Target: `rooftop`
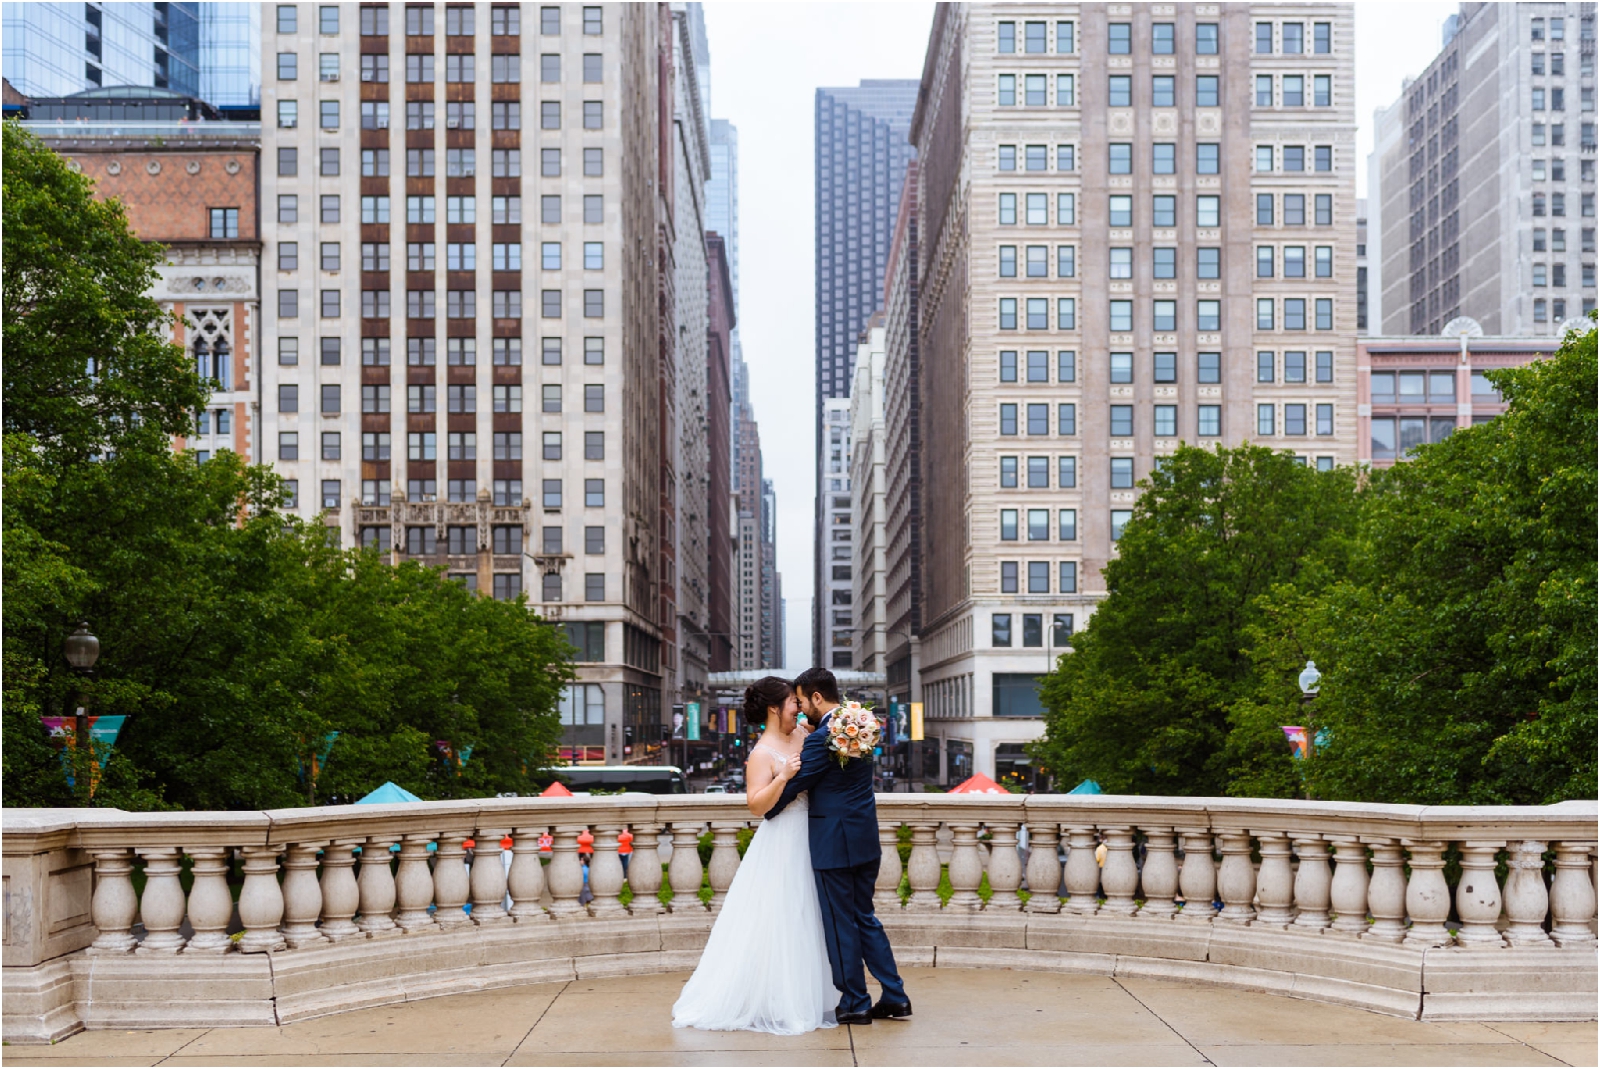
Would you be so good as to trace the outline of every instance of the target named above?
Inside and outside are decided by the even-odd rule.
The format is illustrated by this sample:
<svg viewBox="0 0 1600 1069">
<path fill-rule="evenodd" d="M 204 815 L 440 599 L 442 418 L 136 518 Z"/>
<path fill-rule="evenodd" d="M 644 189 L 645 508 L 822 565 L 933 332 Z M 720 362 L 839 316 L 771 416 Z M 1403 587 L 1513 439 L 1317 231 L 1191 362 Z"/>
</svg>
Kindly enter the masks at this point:
<svg viewBox="0 0 1600 1069">
<path fill-rule="evenodd" d="M 1598 1029 L 1595 1023 L 1464 1023 L 1422 1022 L 1272 995 L 1166 981 L 1004 970 L 908 968 L 904 974 L 917 1014 L 909 1021 L 825 1030 L 797 1037 L 673 1029 L 669 1015 L 687 974 L 585 979 L 434 998 L 328 1016 L 279 1027 L 82 1032 L 50 1047 L 7 1047 L 5 1066 L 132 1065 L 803 1065 L 836 1066 L 917 1065 L 1594 1065 Z"/>
</svg>

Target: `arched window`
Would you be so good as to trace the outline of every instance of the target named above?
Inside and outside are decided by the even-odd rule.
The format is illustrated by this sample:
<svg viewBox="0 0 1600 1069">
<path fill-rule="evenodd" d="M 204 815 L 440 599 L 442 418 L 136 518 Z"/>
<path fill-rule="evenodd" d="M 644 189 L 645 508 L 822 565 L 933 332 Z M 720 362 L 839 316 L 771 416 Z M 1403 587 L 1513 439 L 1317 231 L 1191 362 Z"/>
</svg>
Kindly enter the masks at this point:
<svg viewBox="0 0 1600 1069">
<path fill-rule="evenodd" d="M 225 339 L 219 337 L 212 346 L 212 378 L 217 382 L 219 390 L 226 391 L 230 389 L 230 347 Z"/>
</svg>

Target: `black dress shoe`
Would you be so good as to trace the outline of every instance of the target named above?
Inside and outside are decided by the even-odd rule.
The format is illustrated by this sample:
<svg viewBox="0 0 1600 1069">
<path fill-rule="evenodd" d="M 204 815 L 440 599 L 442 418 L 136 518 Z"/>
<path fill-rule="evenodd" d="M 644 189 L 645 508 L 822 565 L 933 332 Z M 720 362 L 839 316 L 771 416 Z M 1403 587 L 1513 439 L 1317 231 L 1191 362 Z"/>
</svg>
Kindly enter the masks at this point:
<svg viewBox="0 0 1600 1069">
<path fill-rule="evenodd" d="M 859 1011 L 855 1012 L 836 1012 L 836 1022 L 840 1025 L 868 1025 L 872 1023 L 873 1015 L 872 1011 Z"/>
<path fill-rule="evenodd" d="M 900 1002 L 893 1002 L 886 1000 L 880 1000 L 870 1011 L 872 1017 L 879 1019 L 900 1019 L 912 1017 L 912 1007 L 910 1001 Z"/>
</svg>

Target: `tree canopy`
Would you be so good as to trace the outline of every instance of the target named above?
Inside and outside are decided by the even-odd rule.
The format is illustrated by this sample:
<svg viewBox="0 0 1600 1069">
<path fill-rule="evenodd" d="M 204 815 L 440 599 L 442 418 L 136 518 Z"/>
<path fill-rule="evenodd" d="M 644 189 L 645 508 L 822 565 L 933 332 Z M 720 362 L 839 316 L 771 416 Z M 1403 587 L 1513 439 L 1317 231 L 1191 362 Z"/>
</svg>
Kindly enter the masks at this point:
<svg viewBox="0 0 1600 1069">
<path fill-rule="evenodd" d="M 1041 687 L 1048 732 L 1034 752 L 1060 780 L 1097 779 L 1107 790 L 1197 795 L 1228 794 L 1447 804 L 1532 804 L 1594 796 L 1596 789 L 1596 334 L 1572 335 L 1553 358 L 1489 374 L 1509 404 L 1501 418 L 1454 433 L 1385 471 L 1317 473 L 1256 446 L 1207 452 L 1183 448 L 1150 479 L 1106 573 L 1108 596 Z M 1304 725 L 1318 743 L 1306 761 L 1290 757 L 1281 726 Z M 1306 704 L 1295 678 L 1307 659 L 1323 672 L 1318 698 Z"/>
<path fill-rule="evenodd" d="M 76 693 L 92 714 L 129 716 L 91 804 L 129 807 L 258 808 L 354 797 L 391 779 L 424 798 L 475 796 L 538 785 L 560 735 L 556 706 L 570 674 L 566 639 L 517 602 L 487 600 L 415 562 L 392 567 L 372 551 L 343 550 L 330 542 L 328 528 L 284 514 L 281 480 L 225 450 L 204 463 L 171 449 L 171 436 L 190 432 L 207 390 L 169 335 L 171 320 L 147 295 L 161 254 L 136 241 L 117 205 L 93 200 L 91 184 L 14 124 L 4 127 L 4 602 L 4 792 L 7 805 L 88 804 L 87 790 L 68 793 L 60 757 L 48 742 L 39 717 L 66 714 Z M 102 649 L 94 680 L 75 681 L 61 657 L 61 640 L 81 618 L 91 622 Z"/>
</svg>

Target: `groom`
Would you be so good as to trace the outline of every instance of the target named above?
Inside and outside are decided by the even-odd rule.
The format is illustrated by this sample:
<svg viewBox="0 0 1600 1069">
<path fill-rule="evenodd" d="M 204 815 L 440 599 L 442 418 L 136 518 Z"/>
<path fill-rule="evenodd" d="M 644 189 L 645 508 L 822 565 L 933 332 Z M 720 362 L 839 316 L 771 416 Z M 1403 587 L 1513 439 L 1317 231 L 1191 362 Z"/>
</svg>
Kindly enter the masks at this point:
<svg viewBox="0 0 1600 1069">
<path fill-rule="evenodd" d="M 776 817 L 800 792 L 809 790 L 809 829 L 810 849 L 834 986 L 843 994 L 835 1015 L 839 1024 L 870 1024 L 873 1018 L 906 1018 L 913 1013 L 885 933 L 874 913 L 872 900 L 881 858 L 873 785 L 873 764 L 870 756 L 851 759 L 842 768 L 828 746 L 828 719 L 841 700 L 834 673 L 815 666 L 802 673 L 794 682 L 800 707 L 814 728 L 802 746 L 800 771 L 792 777 L 766 819 Z M 882 984 L 883 996 L 875 1006 L 870 1001 L 862 965 Z"/>
</svg>

